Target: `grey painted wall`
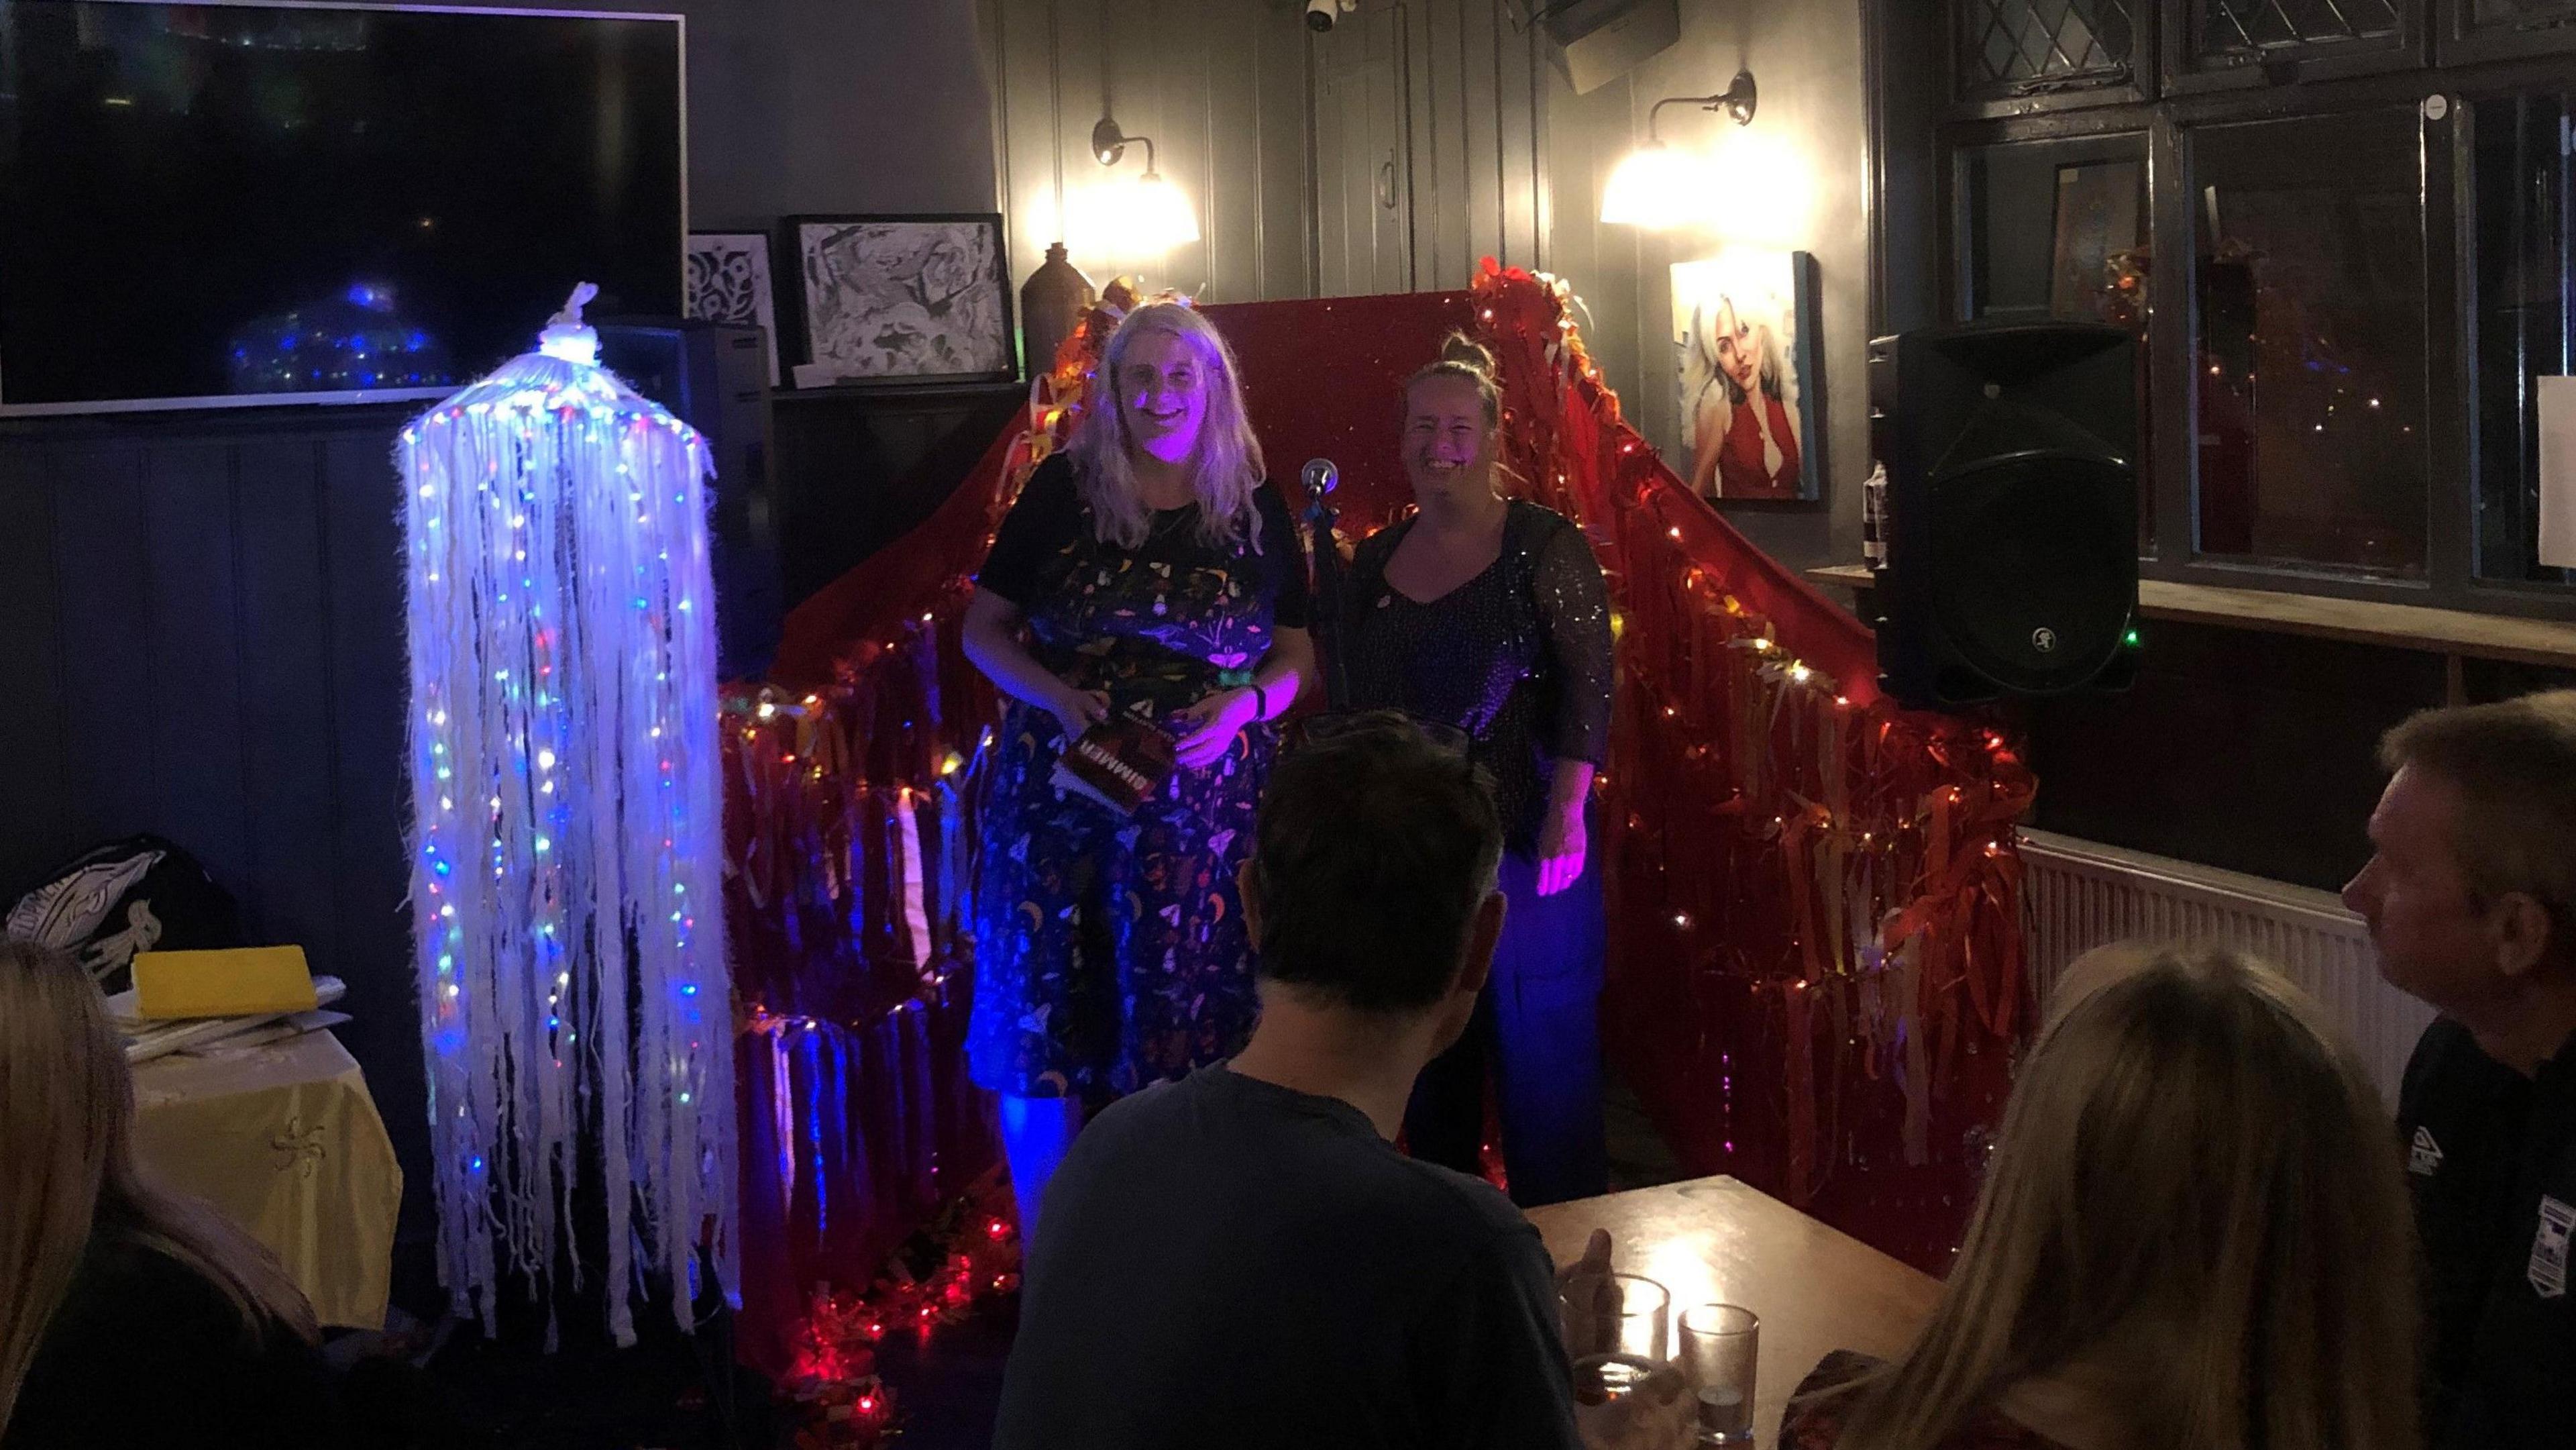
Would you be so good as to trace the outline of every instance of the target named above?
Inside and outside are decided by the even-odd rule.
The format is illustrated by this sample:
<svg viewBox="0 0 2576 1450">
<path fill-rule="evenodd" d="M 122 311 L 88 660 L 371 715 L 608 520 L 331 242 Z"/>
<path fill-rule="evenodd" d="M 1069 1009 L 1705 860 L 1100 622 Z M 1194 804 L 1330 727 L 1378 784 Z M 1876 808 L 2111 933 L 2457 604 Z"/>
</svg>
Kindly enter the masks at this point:
<svg viewBox="0 0 2576 1450">
<path fill-rule="evenodd" d="M 1820 285 L 1828 501 L 1821 506 L 1731 506 L 1728 513 L 1762 547 L 1795 566 L 1859 557 L 1859 487 L 1868 470 L 1865 361 L 1870 322 L 1867 111 L 1861 0 L 1682 0 L 1682 40 L 1634 74 L 1577 97 L 1548 59 L 1543 41 L 1516 28 L 1523 0 L 1365 0 L 1327 36 L 1311 37 L 1300 26 L 1301 0 L 980 0 L 987 52 L 999 78 L 996 111 L 1014 261 L 1024 276 L 1061 231 L 1061 199 L 1107 175 L 1087 152 L 1088 131 L 1107 106 L 1127 131 L 1156 137 L 1161 172 L 1195 200 L 1204 241 L 1142 264 L 1148 282 L 1225 300 L 1458 288 L 1483 254 L 1566 276 L 1588 308 L 1587 339 L 1632 416 L 1658 445 L 1676 436 L 1668 267 L 1733 242 L 1812 252 Z M 1667 110 L 1668 141 L 1718 145 L 1758 200 L 1721 231 L 1657 237 L 1597 222 L 1601 184 L 1644 132 L 1648 109 L 1660 96 L 1717 92 L 1746 64 L 1758 77 L 1761 112 L 1742 132 L 1703 111 Z M 1139 259 L 1079 255 L 1097 282 Z M 1134 148 L 1119 171 L 1142 171 Z"/>
<path fill-rule="evenodd" d="M 1859 558 L 1861 486 L 1869 470 L 1865 349 L 1871 332 L 1866 196 L 1868 137 L 1860 0 L 1682 0 L 1683 33 L 1679 43 L 1625 78 L 1578 97 L 1551 68 L 1546 102 L 1551 216 L 1547 264 L 1570 280 L 1592 309 L 1593 350 L 1641 431 L 1673 457 L 1677 434 L 1669 266 L 1713 255 L 1729 243 L 1811 252 L 1820 289 L 1827 477 L 1824 506 L 1732 505 L 1724 511 L 1757 545 L 1793 567 Z M 1660 124 L 1663 140 L 1711 149 L 1729 179 L 1740 179 L 1750 198 L 1721 229 L 1656 235 L 1597 221 L 1601 189 L 1616 161 L 1645 136 L 1649 109 L 1662 96 L 1715 94 L 1747 66 L 1755 73 L 1761 100 L 1749 128 L 1695 108 L 1667 107 Z"/>
<path fill-rule="evenodd" d="M 1001 181 L 1014 271 L 1023 278 L 1041 262 L 1048 243 L 1065 239 L 1096 284 L 1123 273 L 1218 302 L 1309 295 L 1312 286 L 1307 128 L 1308 60 L 1297 0 L 978 0 L 988 64 L 995 79 L 994 126 L 1002 141 Z M 1087 192 L 1143 174 L 1146 148 L 1131 145 L 1116 168 L 1103 168 L 1089 151 L 1090 130 L 1106 111 L 1129 134 L 1153 139 L 1159 173 L 1194 203 L 1201 240 L 1152 258 L 1105 248 L 1081 235 L 1075 220 Z"/>
</svg>

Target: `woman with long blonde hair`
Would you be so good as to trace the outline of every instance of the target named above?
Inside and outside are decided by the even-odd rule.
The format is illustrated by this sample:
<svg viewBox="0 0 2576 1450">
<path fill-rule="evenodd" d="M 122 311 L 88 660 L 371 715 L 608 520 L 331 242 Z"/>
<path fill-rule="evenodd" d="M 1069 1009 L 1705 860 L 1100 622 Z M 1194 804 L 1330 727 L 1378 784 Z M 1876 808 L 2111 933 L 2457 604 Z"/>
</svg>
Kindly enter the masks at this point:
<svg viewBox="0 0 2576 1450">
<path fill-rule="evenodd" d="M 157 1445 L 298 1447 L 330 1443 L 332 1416 L 310 1305 L 265 1250 L 203 1205 L 160 1191 L 139 1173 L 132 1145 L 133 1088 L 123 1046 L 86 971 L 66 952 L 32 943 L 0 940 L 0 1445 L 12 1449 Z"/>
<path fill-rule="evenodd" d="M 1025 1232 L 1034 1231 L 1042 1190 L 1081 1122 L 1085 1106 L 1226 1059 L 1248 1036 L 1257 1008 L 1235 883 L 1284 715 L 1313 671 L 1304 548 L 1283 500 L 1266 482 L 1230 348 L 1196 308 L 1161 302 L 1129 312 L 1107 343 L 1066 452 L 1037 467 L 998 531 L 966 611 L 967 655 L 1009 698 L 982 810 L 975 1011 L 967 1045 L 974 1080 L 1000 1095 L 1003 1139 Z M 1067 751 L 1096 726 L 1095 749 L 1117 741 L 1133 805 L 1064 788 Z"/>
<path fill-rule="evenodd" d="M 1811 1375 L 1782 1432 L 1785 1450 L 1973 1450 L 2004 1446 L 2104 1450 L 2409 1450 L 2419 1444 L 2413 1242 L 2390 1121 L 2365 1070 L 2306 995 L 2259 961 L 2216 949 L 2120 949 L 2081 961 L 2060 989 L 2060 1006 L 2021 1068 L 1967 1240 L 1930 1321 L 1908 1353 L 1883 1367 L 1838 1353 Z"/>
</svg>

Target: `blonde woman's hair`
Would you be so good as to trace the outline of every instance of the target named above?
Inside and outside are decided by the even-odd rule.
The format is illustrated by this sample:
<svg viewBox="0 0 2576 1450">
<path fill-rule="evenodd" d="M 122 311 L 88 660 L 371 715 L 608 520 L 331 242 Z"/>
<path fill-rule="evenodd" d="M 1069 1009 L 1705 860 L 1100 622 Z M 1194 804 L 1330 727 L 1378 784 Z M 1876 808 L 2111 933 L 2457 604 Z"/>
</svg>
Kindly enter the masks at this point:
<svg viewBox="0 0 2576 1450">
<path fill-rule="evenodd" d="M 31 942 L 0 940 L 0 1438 L 4 1436 L 30 1364 L 50 1322 L 63 1303 L 96 1229 L 117 1230 L 197 1271 L 224 1292 L 240 1310 L 244 1335 L 258 1337 L 272 1320 L 312 1341 L 317 1333 L 310 1305 L 265 1250 L 201 1203 L 159 1191 L 140 1177 L 132 1150 L 133 1089 L 123 1046 L 86 971 L 67 953 Z"/>
<path fill-rule="evenodd" d="M 2140 954 L 2050 1023 L 2022 1066 L 1966 1241 L 1931 1319 L 1907 1355 L 1842 1392 L 1840 1450 L 1930 1450 L 2027 1377 L 2059 1376 L 2123 1417 L 2126 1446 L 2234 1450 L 2412 1450 L 2418 1442 L 2412 1231 L 2390 1124 L 2366 1071 L 2307 996 L 2268 967 L 2226 950 L 2170 949 Z"/>
<path fill-rule="evenodd" d="M 1454 330 L 1444 338 L 1439 355 L 1435 361 L 1419 369 L 1406 380 L 1404 391 L 1408 401 L 1415 386 L 1432 378 L 1458 378 L 1471 382 L 1476 388 L 1488 430 L 1499 425 L 1502 405 L 1497 362 L 1491 350 L 1462 331 Z"/>
<path fill-rule="evenodd" d="M 1129 349 L 1146 333 L 1162 333 L 1182 340 L 1198 360 L 1207 401 L 1191 463 L 1193 491 L 1200 508 L 1200 535 L 1207 543 L 1228 548 L 1247 543 L 1258 553 L 1261 545 L 1257 492 L 1265 478 L 1265 463 L 1243 402 L 1238 363 L 1222 336 L 1195 308 L 1175 301 L 1144 305 L 1129 313 L 1114 331 L 1095 370 L 1096 389 L 1077 420 L 1066 448 L 1075 462 L 1078 489 L 1092 511 L 1099 541 L 1134 550 L 1146 541 L 1151 515 L 1136 484 L 1120 374 Z"/>
</svg>

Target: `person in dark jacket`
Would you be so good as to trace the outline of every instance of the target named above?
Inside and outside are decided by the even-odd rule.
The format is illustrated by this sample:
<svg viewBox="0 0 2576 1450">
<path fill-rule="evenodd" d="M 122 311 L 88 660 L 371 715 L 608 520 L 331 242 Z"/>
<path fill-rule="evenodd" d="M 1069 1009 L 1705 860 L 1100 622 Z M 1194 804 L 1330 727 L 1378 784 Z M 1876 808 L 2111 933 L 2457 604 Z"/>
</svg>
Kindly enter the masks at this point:
<svg viewBox="0 0 2576 1450">
<path fill-rule="evenodd" d="M 169 1446 L 298 1450 L 341 1444 L 336 1398 L 318 1351 L 312 1308 L 267 1251 L 202 1204 L 160 1191 L 140 1176 L 132 1148 L 133 1092 L 126 1056 L 95 987 L 78 961 L 58 948 L 0 940 L 0 1446 L 8 1450 L 143 1450 Z"/>
<path fill-rule="evenodd" d="M 1489 1065 L 1499 1107 L 1502 1152 L 1512 1199 L 1527 1208 L 1607 1191 L 1597 1002 L 1603 985 L 1605 932 L 1601 864 L 1590 847 L 1587 812 L 1595 770 L 1606 760 L 1612 709 L 1613 633 L 1604 576 L 1580 527 L 1560 513 L 1500 493 L 1501 395 L 1491 354 L 1461 334 L 1407 384 L 1401 452 L 1419 511 L 1362 542 L 1345 581 L 1338 638 L 1352 708 L 1394 708 L 1461 733 L 1494 780 L 1507 843 L 1500 876 L 1510 911 L 1488 990 L 1464 1039 L 1425 1071 L 1406 1119 L 1407 1144 L 1416 1155 L 1466 1173 L 1478 1171 Z"/>
<path fill-rule="evenodd" d="M 2373 855 L 2343 896 L 2367 921 L 2385 979 L 2442 1014 L 2422 1035 L 2402 1081 L 2398 1127 L 2423 1255 L 2428 1443 L 2435 1450 L 2576 1446 L 2576 1299 L 2570 1299 L 2570 1238 L 2576 1230 L 2576 691 L 2561 690 L 2496 703 L 2428 711 L 2404 721 L 2383 740 L 2382 764 L 2394 774 L 2369 824 Z"/>
</svg>

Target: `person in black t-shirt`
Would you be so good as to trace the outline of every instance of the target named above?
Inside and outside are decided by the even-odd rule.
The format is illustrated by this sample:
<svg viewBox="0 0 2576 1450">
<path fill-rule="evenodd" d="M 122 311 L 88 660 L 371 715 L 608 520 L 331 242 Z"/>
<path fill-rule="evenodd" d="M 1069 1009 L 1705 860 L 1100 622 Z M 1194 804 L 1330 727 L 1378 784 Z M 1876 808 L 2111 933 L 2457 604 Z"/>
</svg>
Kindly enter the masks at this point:
<svg viewBox="0 0 2576 1450">
<path fill-rule="evenodd" d="M 1578 1443 L 1551 1270 L 1536 1232 L 1491 1185 L 1397 1153 L 1392 1145 L 1415 1074 L 1466 1027 L 1506 913 L 1495 883 L 1503 833 L 1480 770 L 1397 714 L 1319 716 L 1275 768 L 1241 894 L 1258 952 L 1263 1017 L 1240 1056 L 1109 1106 L 1075 1144 L 1049 1192 L 1046 1233 L 1032 1246 L 1019 1331 L 1001 1401 L 995 1450 L 1438 1447 L 1569 1450 Z"/>
<path fill-rule="evenodd" d="M 2402 1080 L 2398 1124 L 2424 1257 L 2428 1435 L 2431 1450 L 2491 1450 L 2576 1445 L 2576 1299 L 2571 1299 L 2570 1235 L 2576 1232 L 2576 691 L 2556 691 L 2498 703 L 2422 712 L 2388 733 L 2381 760 L 2395 774 L 2369 823 L 2374 854 L 2343 895 L 2367 921 L 2385 979 L 2442 1013 L 2421 1038 Z"/>
<path fill-rule="evenodd" d="M 1277 739 L 1272 722 L 1292 708 L 1312 666 L 1304 547 L 1283 502 L 1266 484 L 1229 349 L 1195 309 L 1167 302 L 1131 311 L 1108 342 L 1067 452 L 1038 466 L 997 532 L 968 608 L 962 637 L 967 654 L 1010 700 L 984 769 L 974 1011 L 967 1048 L 974 1081 L 999 1095 L 1004 1142 L 1025 1237 L 1039 1237 L 1040 1200 L 1086 1106 L 1229 1056 L 1249 1034 L 1257 1004 L 1234 881 Z M 1131 815 L 1056 782 L 1067 746 L 1113 713 L 1169 732 L 1178 770 Z"/>
<path fill-rule="evenodd" d="M 203 1204 L 161 1192 L 140 1176 L 132 1149 L 133 1089 L 124 1051 L 85 968 L 65 951 L 0 939 L 0 1450 L 143 1450 L 166 1446 L 302 1450 L 344 1443 L 338 1401 L 317 1349 L 311 1306 L 266 1251 Z"/>
</svg>

